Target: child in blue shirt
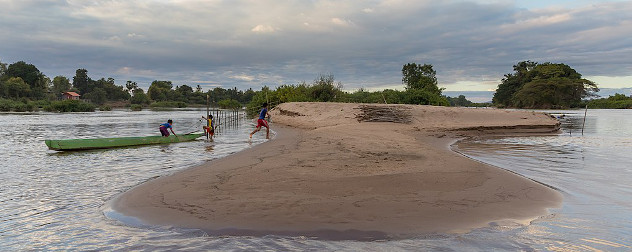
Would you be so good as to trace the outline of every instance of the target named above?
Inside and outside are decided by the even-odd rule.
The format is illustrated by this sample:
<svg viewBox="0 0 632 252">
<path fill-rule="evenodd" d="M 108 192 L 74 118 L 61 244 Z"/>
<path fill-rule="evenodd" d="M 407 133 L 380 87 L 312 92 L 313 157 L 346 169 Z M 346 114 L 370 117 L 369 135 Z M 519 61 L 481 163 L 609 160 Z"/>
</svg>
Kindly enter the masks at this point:
<svg viewBox="0 0 632 252">
<path fill-rule="evenodd" d="M 251 133 L 250 134 L 250 138 L 252 138 L 253 134 L 254 134 L 260 130 L 262 126 L 265 127 L 266 127 L 266 139 L 269 139 L 269 127 L 268 123 L 265 119 L 266 115 L 267 116 L 269 117 L 268 110 L 268 105 L 267 103 L 263 103 L 263 107 L 259 115 L 259 120 L 258 118 L 256 129 Z"/>
<path fill-rule="evenodd" d="M 170 135 L 167 129 L 171 130 L 171 133 L 173 133 L 173 135 L 177 137 L 177 136 L 174 132 L 172 126 L 173 122 L 170 118 L 167 123 L 160 124 L 160 126 L 159 128 L 161 133 L 163 137 L 167 137 Z"/>
</svg>

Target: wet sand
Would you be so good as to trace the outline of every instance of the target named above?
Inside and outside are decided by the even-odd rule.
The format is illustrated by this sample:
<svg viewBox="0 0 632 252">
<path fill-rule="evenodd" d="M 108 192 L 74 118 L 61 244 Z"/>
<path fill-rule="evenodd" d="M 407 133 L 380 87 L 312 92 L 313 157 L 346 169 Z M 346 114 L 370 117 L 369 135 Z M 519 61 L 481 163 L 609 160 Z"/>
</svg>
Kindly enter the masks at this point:
<svg viewBox="0 0 632 252">
<path fill-rule="evenodd" d="M 203 229 L 212 235 L 265 235 L 269 234 L 314 236 L 325 239 L 384 239 L 436 233 L 464 232 L 496 222 L 508 221 L 526 224 L 535 218 L 547 214 L 547 208 L 560 207 L 562 197 L 560 193 L 546 186 L 510 172 L 469 159 L 451 150 L 449 145 L 461 138 L 508 134 L 551 134 L 560 126 L 556 120 L 544 114 L 520 111 L 404 105 L 373 105 L 329 103 L 286 103 L 272 110 L 272 127 L 277 133 L 272 140 L 236 154 L 144 183 L 121 195 L 112 202 L 112 208 L 126 215 L 137 217 L 149 224 Z M 266 134 L 258 132 L 260 138 Z"/>
</svg>

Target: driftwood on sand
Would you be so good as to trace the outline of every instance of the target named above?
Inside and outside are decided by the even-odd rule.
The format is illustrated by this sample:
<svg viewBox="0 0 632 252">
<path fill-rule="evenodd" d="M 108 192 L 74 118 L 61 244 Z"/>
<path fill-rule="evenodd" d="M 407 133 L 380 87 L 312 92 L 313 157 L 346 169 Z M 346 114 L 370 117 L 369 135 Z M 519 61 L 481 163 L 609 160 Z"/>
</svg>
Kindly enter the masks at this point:
<svg viewBox="0 0 632 252">
<path fill-rule="evenodd" d="M 371 122 L 383 122 L 406 123 L 411 123 L 411 115 L 410 108 L 405 107 L 401 106 L 388 106 L 380 105 L 382 106 L 368 105 L 362 105 L 358 108 L 362 113 L 356 114 L 356 118 L 358 121 Z"/>
</svg>

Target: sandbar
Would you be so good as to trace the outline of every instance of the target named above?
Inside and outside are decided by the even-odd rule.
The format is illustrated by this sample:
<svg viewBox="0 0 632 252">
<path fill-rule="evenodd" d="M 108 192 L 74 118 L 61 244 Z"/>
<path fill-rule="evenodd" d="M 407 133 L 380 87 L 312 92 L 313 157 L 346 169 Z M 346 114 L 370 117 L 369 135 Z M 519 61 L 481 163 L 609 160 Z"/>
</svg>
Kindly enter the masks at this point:
<svg viewBox="0 0 632 252">
<path fill-rule="evenodd" d="M 201 229 L 212 235 L 297 235 L 328 239 L 389 239 L 429 234 L 466 232 L 472 229 L 489 226 L 493 222 L 509 221 L 528 224 L 531 220 L 547 214 L 549 208 L 561 207 L 562 194 L 548 186 L 508 171 L 473 160 L 451 150 L 450 145 L 461 138 L 519 134 L 550 134 L 559 131 L 559 121 L 543 113 L 483 108 L 463 108 L 410 105 L 393 105 L 338 103 L 284 103 L 271 110 L 271 125 L 276 133 L 272 140 L 229 156 L 146 182 L 116 197 L 111 204 L 113 209 L 125 215 L 137 217 L 148 224 Z"/>
</svg>

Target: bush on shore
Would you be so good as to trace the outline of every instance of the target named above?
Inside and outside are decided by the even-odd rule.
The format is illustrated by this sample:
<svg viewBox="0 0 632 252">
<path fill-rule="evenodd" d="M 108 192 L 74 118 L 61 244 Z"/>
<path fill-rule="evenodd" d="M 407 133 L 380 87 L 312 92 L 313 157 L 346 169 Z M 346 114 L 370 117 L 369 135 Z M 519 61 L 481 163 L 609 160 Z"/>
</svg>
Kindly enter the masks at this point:
<svg viewBox="0 0 632 252">
<path fill-rule="evenodd" d="M 65 100 L 61 101 L 54 101 L 49 105 L 44 107 L 44 110 L 50 112 L 94 112 L 96 108 L 96 105 L 78 100 Z"/>
<path fill-rule="evenodd" d="M 187 103 L 183 102 L 169 101 L 160 101 L 162 102 L 157 102 L 150 104 L 150 107 L 175 108 L 185 108 L 187 107 Z"/>
<path fill-rule="evenodd" d="M 130 106 L 130 110 L 133 111 L 142 111 L 142 105 L 140 104 L 133 104 Z"/>
<path fill-rule="evenodd" d="M 614 95 L 607 98 L 595 99 L 588 102 L 588 108 L 607 109 L 632 109 L 632 97 L 629 97 L 623 94 L 618 94 L 618 93 Z"/>
<path fill-rule="evenodd" d="M 242 107 L 242 105 L 239 101 L 232 99 L 226 99 L 218 102 L 218 106 L 222 109 L 238 109 Z"/>
<path fill-rule="evenodd" d="M 3 112 L 8 112 L 12 111 L 17 112 L 21 112 L 34 111 L 36 110 L 38 106 L 35 102 L 26 100 L 20 101 L 5 99 L 0 99 L 0 111 Z"/>
</svg>

